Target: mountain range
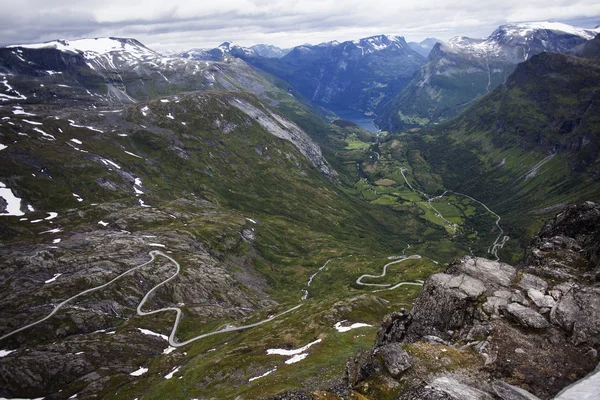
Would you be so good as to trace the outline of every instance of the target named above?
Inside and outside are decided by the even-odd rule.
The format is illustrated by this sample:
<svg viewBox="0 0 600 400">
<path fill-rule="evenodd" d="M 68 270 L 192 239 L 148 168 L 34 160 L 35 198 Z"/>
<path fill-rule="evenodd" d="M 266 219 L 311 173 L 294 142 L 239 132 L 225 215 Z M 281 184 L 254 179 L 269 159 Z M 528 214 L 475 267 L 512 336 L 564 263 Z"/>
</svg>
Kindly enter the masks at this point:
<svg viewBox="0 0 600 400">
<path fill-rule="evenodd" d="M 353 41 L 303 45 L 287 51 L 267 46 L 240 47 L 233 43 L 164 57 L 134 39 L 114 38 L 67 40 L 0 48 L 0 320 L 0 398 L 120 398 L 425 399 L 552 398 L 564 387 L 592 373 L 598 362 L 598 205 L 600 198 L 600 63 L 597 32 L 550 23 L 500 26 L 488 39 L 454 38 L 446 44 L 431 38 L 412 46 L 401 37 L 381 35 Z M 389 132 L 370 133 L 322 108 L 350 108 L 372 114 Z"/>
<path fill-rule="evenodd" d="M 425 60 L 421 54 L 413 50 L 402 37 L 380 35 L 353 41 L 339 42 L 335 41 L 313 45 L 304 45 L 296 47 L 280 58 L 264 58 L 250 48 L 244 48 L 227 42 L 215 49 L 204 51 L 181 52 L 181 56 L 199 59 L 221 59 L 226 55 L 239 58 L 260 69 L 270 73 L 287 82 L 305 97 L 326 107 L 344 107 L 365 112 L 373 112 L 386 98 L 402 89 Z"/>
<path fill-rule="evenodd" d="M 407 86 L 391 101 L 385 105 L 385 110 L 378 115 L 377 122 L 382 129 L 391 130 L 443 121 L 456 116 L 477 98 L 489 92 L 503 83 L 514 70 L 518 64 L 541 52 L 553 52 L 564 53 L 594 37 L 599 31 L 581 29 L 558 23 L 536 23 L 534 24 L 514 24 L 501 26 L 485 39 L 474 39 L 460 36 L 453 38 L 446 43 L 441 42 L 433 48 L 426 63 Z"/>
</svg>

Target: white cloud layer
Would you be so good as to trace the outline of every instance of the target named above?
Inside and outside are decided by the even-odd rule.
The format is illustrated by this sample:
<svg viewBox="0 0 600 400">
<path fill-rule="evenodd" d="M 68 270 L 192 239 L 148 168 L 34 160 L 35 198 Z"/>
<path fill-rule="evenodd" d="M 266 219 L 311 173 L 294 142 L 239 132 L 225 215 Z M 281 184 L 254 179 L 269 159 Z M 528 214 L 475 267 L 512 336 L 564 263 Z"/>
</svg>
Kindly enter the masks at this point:
<svg viewBox="0 0 600 400">
<path fill-rule="evenodd" d="M 384 0 L 376 2 L 361 0 L 225 0 L 218 1 L 158 0 L 23 0 L 2 7 L 0 15 L 0 45 L 32 43 L 60 38 L 67 39 L 104 36 L 134 37 L 158 51 L 180 50 L 196 47 L 213 47 L 227 40 L 246 45 L 266 43 L 287 47 L 305 43 L 316 43 L 332 40 L 347 40 L 382 33 L 399 34 L 410 40 L 418 40 L 432 36 L 444 39 L 457 35 L 480 37 L 486 36 L 499 25 L 509 22 L 552 20 L 576 23 L 587 28 L 600 24 L 600 2 L 561 0 L 532 0 L 474 1 L 458 0 L 447 2 L 436 0 L 407 1 L 403 0 Z"/>
</svg>

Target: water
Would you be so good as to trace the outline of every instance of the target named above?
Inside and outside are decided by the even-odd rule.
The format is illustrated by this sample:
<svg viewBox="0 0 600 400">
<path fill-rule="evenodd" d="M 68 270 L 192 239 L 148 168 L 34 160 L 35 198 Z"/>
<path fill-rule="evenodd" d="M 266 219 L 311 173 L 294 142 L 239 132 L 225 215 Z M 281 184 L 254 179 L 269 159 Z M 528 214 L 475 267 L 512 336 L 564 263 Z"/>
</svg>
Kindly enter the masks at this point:
<svg viewBox="0 0 600 400">
<path fill-rule="evenodd" d="M 353 110 L 348 108 L 339 108 L 328 104 L 325 108 L 335 113 L 341 119 L 345 120 L 350 121 L 358 125 L 362 128 L 368 131 L 376 134 L 379 130 L 376 125 L 375 125 L 371 116 L 368 116 L 358 111 Z"/>
</svg>

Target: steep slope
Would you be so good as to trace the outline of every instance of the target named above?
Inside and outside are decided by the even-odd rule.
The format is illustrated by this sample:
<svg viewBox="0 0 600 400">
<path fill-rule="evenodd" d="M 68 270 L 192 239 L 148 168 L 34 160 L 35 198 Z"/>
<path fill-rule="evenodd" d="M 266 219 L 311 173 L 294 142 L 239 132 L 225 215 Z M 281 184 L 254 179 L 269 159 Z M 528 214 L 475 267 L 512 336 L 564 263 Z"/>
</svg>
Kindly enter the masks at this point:
<svg viewBox="0 0 600 400">
<path fill-rule="evenodd" d="M 417 251 L 428 249 L 429 256 L 446 261 L 467 250 L 444 231 L 416 217 L 418 210 L 399 211 L 380 203 L 367 201 L 351 184 L 358 180 L 356 162 L 371 153 L 345 146 L 356 135 L 369 142 L 373 136 L 357 128 L 329 127 L 297 102 L 282 82 L 258 73 L 242 61 L 218 62 L 173 59 L 140 49 L 137 63 L 131 41 L 112 39 L 101 48 L 70 42 L 67 48 L 0 48 L 0 263 L 1 267 L 0 392 L 1 397 L 118 398 L 261 397 L 299 386 L 319 388 L 341 380 L 345 358 L 372 339 L 375 332 L 369 325 L 383 316 L 392 305 L 412 301 L 425 277 L 438 270 L 437 262 L 425 257 L 402 258 L 410 241 Z M 266 349 L 302 348 L 318 339 L 325 343 L 300 364 L 266 353 Z M 409 284 L 358 282 L 361 275 L 375 275 L 387 263 L 400 264 L 384 278 Z M 327 153 L 343 152 L 346 158 L 328 163 L 304 126 L 317 127 L 311 134 L 327 145 Z M 342 334 L 349 317 L 358 321 L 365 334 L 359 337 Z M 253 381 L 270 372 L 277 386 Z M 135 91 L 138 83 L 161 90 Z M 373 285 L 383 285 L 384 292 L 374 296 Z M 329 141 L 330 133 L 344 138 Z"/>
<path fill-rule="evenodd" d="M 528 240 L 536 229 L 541 214 L 548 213 L 569 203 L 585 200 L 597 200 L 600 196 L 600 136 L 600 109 L 596 100 L 600 92 L 600 65 L 598 61 L 551 53 L 542 53 L 519 65 L 507 82 L 476 103 L 455 120 L 438 128 L 411 135 L 407 139 L 410 147 L 420 152 L 432 171 L 440 175 L 445 187 L 474 196 L 487 203 L 503 216 L 505 223 L 521 241 Z M 516 241 L 509 241 L 506 251 L 517 245 Z M 518 248 L 512 248 L 513 255 L 519 253 Z"/>
<path fill-rule="evenodd" d="M 597 32 L 557 23 L 530 23 L 532 24 L 502 25 L 486 39 L 473 39 L 465 37 L 455 37 L 448 42 L 435 45 L 426 63 L 406 88 L 387 104 L 377 120 L 378 125 L 383 129 L 395 131 L 409 127 L 440 122 L 456 116 L 477 98 L 505 82 L 517 65 L 535 55 L 545 51 L 564 53 L 594 37 Z"/>
<path fill-rule="evenodd" d="M 577 56 L 587 58 L 596 58 L 594 59 L 600 58 L 600 33 L 595 38 L 573 49 L 570 53 Z"/>
</svg>

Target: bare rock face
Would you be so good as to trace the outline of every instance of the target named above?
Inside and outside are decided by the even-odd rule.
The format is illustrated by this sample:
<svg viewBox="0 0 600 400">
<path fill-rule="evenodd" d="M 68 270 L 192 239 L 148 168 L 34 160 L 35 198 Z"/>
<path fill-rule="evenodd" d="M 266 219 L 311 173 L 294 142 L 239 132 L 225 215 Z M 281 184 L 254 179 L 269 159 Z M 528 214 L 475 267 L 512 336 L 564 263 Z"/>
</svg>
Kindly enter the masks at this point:
<svg viewBox="0 0 600 400">
<path fill-rule="evenodd" d="M 533 241 L 519 269 L 503 263 L 470 256 L 454 261 L 444 272 L 431 276 L 426 282 L 411 311 L 402 310 L 389 315 L 384 319 L 371 354 L 363 353 L 360 359 L 356 358 L 354 370 L 360 371 L 349 384 L 358 389 L 378 382 L 404 387 L 397 399 L 477 399 L 530 400 L 552 398 L 562 389 L 590 373 L 599 362 L 600 338 L 600 286 L 598 282 L 600 237 L 600 206 L 590 202 L 568 208 L 547 224 Z M 476 353 L 479 360 L 450 373 L 438 367 L 453 363 L 453 357 L 464 361 Z M 588 377 L 586 385 L 593 387 L 595 381 Z M 406 368 L 408 356 L 412 367 Z"/>
<path fill-rule="evenodd" d="M 448 331 L 453 331 L 461 328 L 466 325 L 470 325 L 474 317 L 477 298 L 486 291 L 485 285 L 479 280 L 468 275 L 452 275 L 443 273 L 431 276 L 425 284 L 422 291 L 423 295 L 419 296 L 411 313 L 411 324 L 407 327 L 404 342 L 413 342 L 427 335 L 440 337 L 445 340 L 449 338 Z"/>
<path fill-rule="evenodd" d="M 561 279 L 570 276 L 576 279 L 585 280 L 593 280 L 597 278 L 600 271 L 600 205 L 592 202 L 585 203 L 565 209 L 553 219 L 547 222 L 537 236 L 533 240 L 524 257 L 523 264 L 528 272 L 549 277 Z"/>
<path fill-rule="evenodd" d="M 593 345 L 600 345 L 600 287 L 586 288 L 575 287 L 565 294 L 552 310 L 550 314 L 550 318 L 553 323 L 562 327 L 563 329 L 572 334 L 572 339 L 573 343 L 578 344 L 589 343 Z"/>
</svg>

